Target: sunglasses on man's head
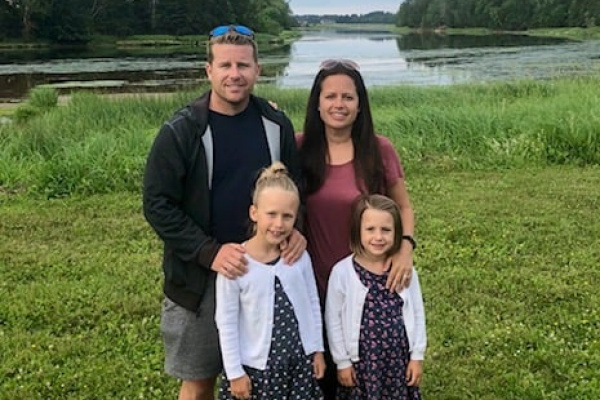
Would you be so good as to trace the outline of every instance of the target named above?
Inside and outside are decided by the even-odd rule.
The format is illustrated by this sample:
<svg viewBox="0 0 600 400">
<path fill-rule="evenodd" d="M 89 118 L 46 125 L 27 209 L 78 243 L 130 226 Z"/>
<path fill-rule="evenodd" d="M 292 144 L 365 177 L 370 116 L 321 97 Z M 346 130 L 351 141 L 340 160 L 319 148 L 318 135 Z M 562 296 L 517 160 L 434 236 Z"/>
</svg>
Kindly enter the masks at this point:
<svg viewBox="0 0 600 400">
<path fill-rule="evenodd" d="M 210 31 L 209 35 L 209 39 L 215 37 L 221 36 L 226 34 L 229 32 L 235 32 L 244 36 L 247 36 L 254 39 L 254 32 L 250 28 L 240 25 L 224 25 L 215 28 Z"/>
<path fill-rule="evenodd" d="M 321 62 L 319 70 L 330 70 L 335 68 L 339 66 L 352 70 L 359 71 L 359 65 L 355 62 L 349 59 L 328 59 Z"/>
</svg>

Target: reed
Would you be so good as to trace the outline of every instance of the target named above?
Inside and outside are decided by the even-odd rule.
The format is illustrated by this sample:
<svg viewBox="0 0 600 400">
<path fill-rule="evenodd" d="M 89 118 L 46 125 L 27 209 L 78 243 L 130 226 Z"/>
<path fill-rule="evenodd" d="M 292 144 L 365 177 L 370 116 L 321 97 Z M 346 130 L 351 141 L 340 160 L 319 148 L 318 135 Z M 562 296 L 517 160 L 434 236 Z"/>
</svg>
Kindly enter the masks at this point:
<svg viewBox="0 0 600 400">
<path fill-rule="evenodd" d="M 550 80 L 460 85 L 448 87 L 374 87 L 369 91 L 377 131 L 391 139 L 398 151 L 405 167 L 411 171 L 465 171 L 565 165 L 600 165 L 600 78 L 587 77 Z M 152 141 L 161 123 L 203 90 L 199 89 L 174 95 L 154 96 L 135 95 L 116 98 L 109 98 L 87 93 L 76 93 L 65 106 L 55 107 L 0 126 L 0 186 L 6 190 L 21 190 L 51 198 L 79 194 L 108 193 L 118 191 L 139 191 L 145 159 Z M 302 130 L 308 90 L 300 89 L 282 89 L 260 84 L 255 92 L 274 101 L 289 115 L 298 131 Z"/>
</svg>

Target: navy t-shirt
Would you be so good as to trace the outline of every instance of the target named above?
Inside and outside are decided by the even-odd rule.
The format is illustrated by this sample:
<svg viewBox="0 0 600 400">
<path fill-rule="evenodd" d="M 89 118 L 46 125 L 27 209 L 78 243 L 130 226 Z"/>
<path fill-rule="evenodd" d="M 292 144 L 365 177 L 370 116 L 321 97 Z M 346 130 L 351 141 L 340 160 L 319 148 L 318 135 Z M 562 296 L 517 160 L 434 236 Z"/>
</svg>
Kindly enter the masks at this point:
<svg viewBox="0 0 600 400">
<path fill-rule="evenodd" d="M 234 242 L 242 242 L 248 238 L 250 230 L 249 208 L 251 204 L 251 197 L 255 181 L 261 170 L 271 164 L 271 158 L 264 128 L 259 110 L 251 102 L 246 110 L 234 116 L 223 115 L 213 111 L 209 111 L 209 124 L 211 128 L 213 141 L 214 161 L 211 194 L 211 229 L 212 235 L 219 243 Z"/>
</svg>

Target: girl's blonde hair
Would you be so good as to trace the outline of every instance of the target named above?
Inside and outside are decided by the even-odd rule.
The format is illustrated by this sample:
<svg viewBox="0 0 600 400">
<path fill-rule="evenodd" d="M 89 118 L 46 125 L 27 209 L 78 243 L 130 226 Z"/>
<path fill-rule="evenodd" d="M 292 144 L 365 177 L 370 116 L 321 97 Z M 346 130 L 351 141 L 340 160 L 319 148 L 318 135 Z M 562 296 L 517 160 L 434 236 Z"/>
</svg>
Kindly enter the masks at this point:
<svg viewBox="0 0 600 400">
<path fill-rule="evenodd" d="M 372 209 L 387 212 L 393 217 L 394 225 L 394 242 L 388 253 L 388 256 L 394 254 L 400 249 L 402 242 L 402 221 L 399 206 L 391 199 L 383 195 L 375 194 L 370 195 L 361 195 L 353 202 L 351 211 L 350 246 L 351 251 L 357 255 L 364 255 L 364 249 L 361 243 L 361 232 L 362 216 L 367 209 Z"/>
<path fill-rule="evenodd" d="M 289 175 L 287 169 L 283 163 L 276 161 L 266 168 L 262 170 L 255 184 L 255 188 L 253 193 L 252 202 L 255 206 L 257 203 L 257 199 L 262 191 L 267 188 L 280 188 L 286 191 L 293 192 L 299 200 L 299 189 Z"/>
</svg>

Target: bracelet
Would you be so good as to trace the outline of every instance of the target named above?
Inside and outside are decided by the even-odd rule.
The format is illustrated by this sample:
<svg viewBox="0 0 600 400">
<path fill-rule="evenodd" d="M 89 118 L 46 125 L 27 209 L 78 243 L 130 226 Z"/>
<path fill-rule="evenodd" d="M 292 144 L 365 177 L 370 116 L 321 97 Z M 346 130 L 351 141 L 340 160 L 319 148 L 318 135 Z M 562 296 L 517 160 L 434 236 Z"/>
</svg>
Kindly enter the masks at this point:
<svg viewBox="0 0 600 400">
<path fill-rule="evenodd" d="M 417 246 L 417 242 L 416 241 L 412 235 L 403 235 L 402 238 L 402 240 L 406 240 L 407 241 L 412 245 L 413 251 L 415 250 Z"/>
</svg>

